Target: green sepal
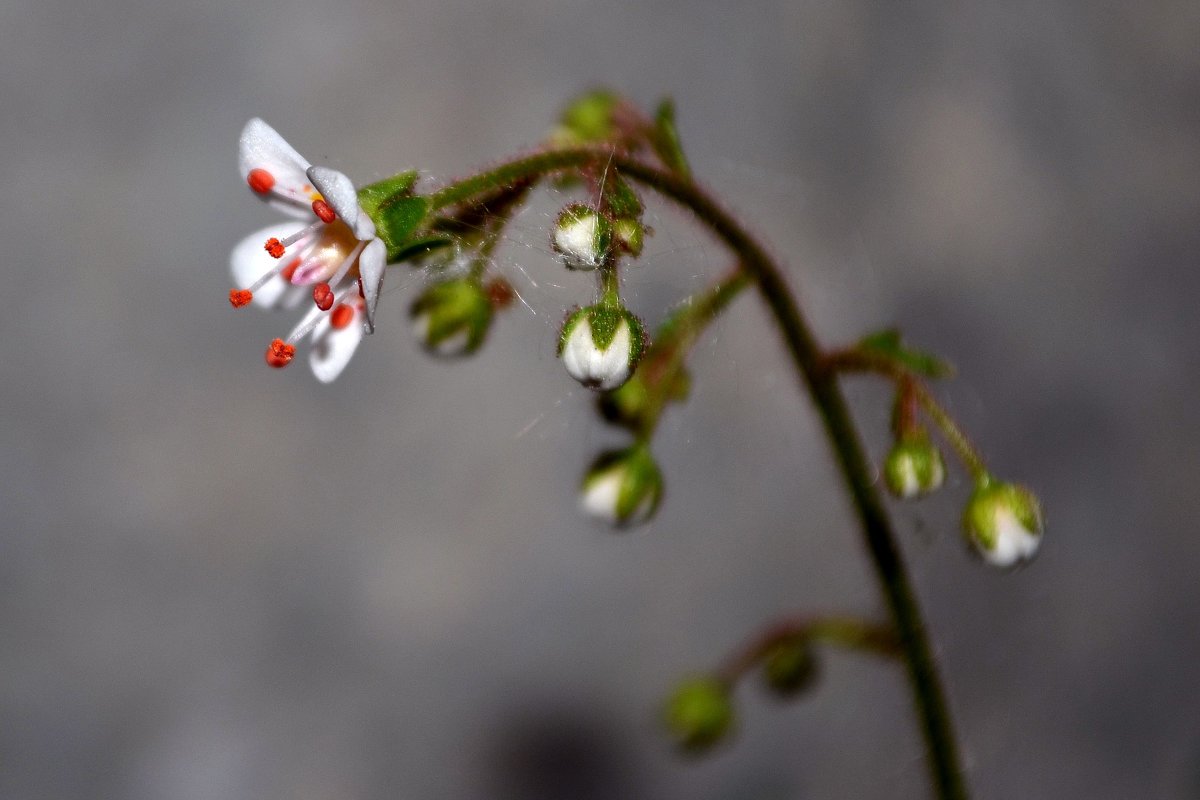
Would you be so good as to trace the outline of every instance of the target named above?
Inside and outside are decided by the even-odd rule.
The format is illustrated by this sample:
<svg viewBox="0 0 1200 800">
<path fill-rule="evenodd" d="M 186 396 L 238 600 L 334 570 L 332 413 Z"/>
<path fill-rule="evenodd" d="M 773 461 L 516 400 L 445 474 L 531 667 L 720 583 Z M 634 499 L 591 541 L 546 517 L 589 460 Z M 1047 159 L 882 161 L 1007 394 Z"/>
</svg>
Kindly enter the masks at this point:
<svg viewBox="0 0 1200 800">
<path fill-rule="evenodd" d="M 436 235 L 429 235 L 416 238 L 410 240 L 393 253 L 389 251 L 389 263 L 397 263 L 419 258 L 436 251 L 454 245 L 454 239 Z"/>
<path fill-rule="evenodd" d="M 900 332 L 896 329 L 886 329 L 867 336 L 858 342 L 857 349 L 861 352 L 890 360 L 912 372 L 930 378 L 944 378 L 953 375 L 954 369 L 950 363 L 935 355 L 910 348 L 903 343 Z"/>
<path fill-rule="evenodd" d="M 394 196 L 380 206 L 372 217 L 377 229 L 377 234 L 384 242 L 387 247 L 389 263 L 394 263 L 406 254 L 414 240 L 413 235 L 425 219 L 429 206 L 428 198 L 416 194 L 416 196 Z"/>
<path fill-rule="evenodd" d="M 603 201 L 613 218 L 627 218 L 640 219 L 644 209 L 641 199 L 632 188 L 615 170 L 610 170 L 605 180 Z"/>
<path fill-rule="evenodd" d="M 561 355 L 570 334 L 580 319 L 587 314 L 593 342 L 598 349 L 606 351 L 613 341 L 622 320 L 626 320 L 630 327 L 630 363 L 635 367 L 645 350 L 646 343 L 644 326 L 638 317 L 621 306 L 611 306 L 597 304 L 572 310 L 566 318 L 561 328 L 556 353 Z"/>
<path fill-rule="evenodd" d="M 418 178 L 418 171 L 407 171 L 363 187 L 358 190 L 358 199 L 360 207 L 370 216 L 374 218 L 379 208 L 389 201 L 406 196 L 410 196 Z"/>
</svg>

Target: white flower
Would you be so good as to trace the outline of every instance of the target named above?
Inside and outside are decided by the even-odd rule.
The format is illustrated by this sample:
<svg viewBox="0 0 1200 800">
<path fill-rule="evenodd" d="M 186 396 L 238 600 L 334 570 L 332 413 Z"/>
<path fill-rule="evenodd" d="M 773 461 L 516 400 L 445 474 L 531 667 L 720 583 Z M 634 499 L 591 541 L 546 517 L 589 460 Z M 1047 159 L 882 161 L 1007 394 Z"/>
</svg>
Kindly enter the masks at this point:
<svg viewBox="0 0 1200 800">
<path fill-rule="evenodd" d="M 596 305 L 575 311 L 566 320 L 560 335 L 559 354 L 569 374 L 586 387 L 606 391 L 617 388 L 626 382 L 632 374 L 644 349 L 643 331 L 640 321 L 626 309 Z"/>
<path fill-rule="evenodd" d="M 311 165 L 265 122 L 252 118 L 243 129 L 239 142 L 239 169 L 254 194 L 297 221 L 276 224 L 246 238 L 233 249 L 231 260 L 234 283 L 242 288 L 230 290 L 230 303 L 237 308 L 252 302 L 266 308 L 294 308 L 308 295 L 314 305 L 285 339 L 274 339 L 267 351 L 267 363 L 282 368 L 294 358 L 296 343 L 311 333 L 310 364 L 315 376 L 324 383 L 335 379 L 349 361 L 364 333 L 373 333 L 375 310 L 381 288 L 387 252 L 384 242 L 376 236 L 375 224 L 359 205 L 357 193 L 349 178 L 337 170 Z"/>
<path fill-rule="evenodd" d="M 1042 535 L 1042 517 L 1039 502 L 1028 489 L 1009 483 L 991 483 L 988 478 L 979 483 L 969 501 L 964 517 L 964 529 L 979 555 L 990 565 L 1001 568 L 1009 568 L 1032 558 L 1040 546 Z"/>
<path fill-rule="evenodd" d="M 611 227 L 606 219 L 593 209 L 583 205 L 576 204 L 563 209 L 556 222 L 552 235 L 552 246 L 562 257 L 567 268 L 578 270 L 594 270 L 603 264 L 608 252 L 611 241 Z"/>
</svg>

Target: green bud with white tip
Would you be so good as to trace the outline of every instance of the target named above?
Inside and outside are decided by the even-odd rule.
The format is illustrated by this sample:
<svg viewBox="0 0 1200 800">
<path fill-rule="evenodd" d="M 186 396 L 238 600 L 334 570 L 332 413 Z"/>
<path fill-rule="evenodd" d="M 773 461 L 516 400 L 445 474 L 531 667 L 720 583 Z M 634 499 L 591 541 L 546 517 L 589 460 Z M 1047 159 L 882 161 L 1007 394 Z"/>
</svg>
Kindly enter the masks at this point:
<svg viewBox="0 0 1200 800">
<path fill-rule="evenodd" d="M 480 347 L 486 337 L 492 318 L 492 304 L 486 291 L 476 280 L 463 278 L 436 283 L 430 286 L 413 302 L 410 312 L 416 335 L 426 349 L 437 355 L 451 357 L 472 353 Z"/>
<path fill-rule="evenodd" d="M 665 710 L 665 723 L 670 734 L 682 750 L 694 753 L 702 752 L 711 748 L 729 735 L 734 725 L 734 712 L 728 684 L 712 677 L 700 677 L 687 680 L 679 685 L 668 700 Z"/>
<path fill-rule="evenodd" d="M 1000 568 L 1010 568 L 1033 558 L 1040 546 L 1043 532 L 1043 523 L 1040 505 L 1033 493 L 1025 487 L 1006 482 L 997 482 L 985 476 L 978 481 L 964 513 L 963 524 L 967 538 L 981 558 L 990 565 Z"/>
<path fill-rule="evenodd" d="M 638 318 L 622 306 L 602 303 L 578 309 L 568 315 L 560 332 L 558 354 L 570 375 L 586 387 L 603 391 L 613 390 L 625 383 L 633 373 L 645 349 L 644 327 Z"/>
<path fill-rule="evenodd" d="M 945 477 L 945 464 L 940 450 L 929 441 L 927 436 L 921 435 L 898 441 L 888 455 L 884 465 L 884 475 L 887 486 L 891 493 L 901 499 L 911 499 L 931 492 L 941 487 Z"/>
<path fill-rule="evenodd" d="M 580 504 L 583 512 L 619 527 L 632 526 L 649 520 L 657 510 L 663 493 L 663 479 L 659 468 L 645 444 L 640 443 L 626 449 L 606 452 L 596 459 L 586 473 L 581 488 Z"/>
<path fill-rule="evenodd" d="M 591 207 L 580 204 L 573 204 L 563 209 L 557 218 L 551 237 L 551 243 L 555 251 L 561 255 L 564 263 L 569 269 L 586 271 L 596 269 L 606 262 L 612 243 L 612 226 L 608 219 Z"/>
</svg>

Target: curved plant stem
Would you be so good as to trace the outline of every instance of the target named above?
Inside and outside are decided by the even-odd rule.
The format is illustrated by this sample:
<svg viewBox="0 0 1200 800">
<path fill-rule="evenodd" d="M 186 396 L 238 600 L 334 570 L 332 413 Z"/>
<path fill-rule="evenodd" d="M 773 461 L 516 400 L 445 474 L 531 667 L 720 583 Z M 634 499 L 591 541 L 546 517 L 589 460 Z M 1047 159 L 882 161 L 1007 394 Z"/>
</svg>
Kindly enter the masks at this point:
<svg viewBox="0 0 1200 800">
<path fill-rule="evenodd" d="M 716 673 L 723 681 L 732 684 L 756 666 L 778 643 L 797 638 L 887 658 L 899 658 L 902 653 L 898 640 L 890 625 L 880 624 L 849 616 L 826 616 L 780 620 L 769 626 L 732 654 Z"/>
<path fill-rule="evenodd" d="M 834 370 L 825 369 L 822 352 L 778 266 L 741 224 L 690 178 L 659 169 L 606 148 L 579 148 L 550 151 L 518 159 L 440 189 L 429 198 L 432 210 L 460 202 L 478 193 L 532 176 L 595 164 L 608 164 L 623 176 L 643 184 L 683 206 L 726 243 L 755 282 L 780 331 L 797 372 L 816 404 L 847 486 L 902 649 L 926 747 L 928 763 L 937 797 L 943 800 L 963 800 L 968 796 L 943 690 L 914 592 L 897 547 L 893 528 L 872 481 L 871 470 Z"/>
</svg>

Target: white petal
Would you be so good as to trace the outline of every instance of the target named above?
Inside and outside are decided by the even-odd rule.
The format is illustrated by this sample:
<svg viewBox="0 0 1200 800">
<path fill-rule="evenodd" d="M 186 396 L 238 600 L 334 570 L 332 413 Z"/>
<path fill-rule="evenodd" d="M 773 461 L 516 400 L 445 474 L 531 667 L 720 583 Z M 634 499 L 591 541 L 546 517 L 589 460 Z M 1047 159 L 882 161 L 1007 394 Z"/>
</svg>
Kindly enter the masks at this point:
<svg viewBox="0 0 1200 800">
<path fill-rule="evenodd" d="M 239 171 L 244 181 L 252 169 L 265 169 L 274 179 L 275 183 L 270 191 L 259 196 L 273 206 L 290 215 L 303 218 L 313 218 L 311 185 L 306 173 L 309 163 L 272 128 L 260 119 L 254 118 L 247 123 L 242 132 L 239 142 Z"/>
<path fill-rule="evenodd" d="M 564 365 L 571 376 L 588 387 L 606 391 L 619 387 L 627 380 L 631 371 L 630 366 L 631 331 L 627 320 L 622 320 L 608 348 L 603 350 L 595 345 L 589 320 L 585 315 L 576 324 L 569 336 L 562 353 Z"/>
<path fill-rule="evenodd" d="M 624 477 L 624 470 L 618 467 L 612 469 L 590 480 L 585 487 L 580 498 L 580 503 L 582 510 L 590 515 L 607 521 L 611 523 L 616 523 L 618 518 L 617 509 L 620 493 Z"/>
<path fill-rule="evenodd" d="M 239 288 L 248 287 L 269 271 L 279 265 L 279 261 L 270 256 L 264 249 L 265 242 L 272 237 L 282 239 L 304 227 L 300 222 L 286 222 L 271 226 L 252 234 L 239 242 L 231 252 L 231 268 L 234 284 Z M 253 303 L 266 308 L 292 308 L 300 301 L 305 293 L 302 288 L 294 287 L 277 274 L 254 293 Z"/>
<path fill-rule="evenodd" d="M 357 193 L 351 181 L 345 174 L 327 167 L 314 166 L 307 169 L 308 179 L 321 194 L 342 220 L 350 226 L 358 239 L 366 241 L 375 238 L 375 227 L 369 217 L 361 211 L 357 201 Z"/>
<path fill-rule="evenodd" d="M 309 356 L 310 366 L 316 378 L 325 383 L 334 381 L 350 360 L 363 336 L 363 329 L 358 319 L 361 313 L 356 311 L 355 317 L 350 324 L 340 329 L 332 328 L 330 315 L 326 314 L 314 330 L 312 336 L 313 346 Z"/>
<path fill-rule="evenodd" d="M 374 332 L 374 321 L 375 309 L 381 292 L 386 264 L 386 246 L 381 239 L 373 239 L 368 243 L 359 257 L 358 265 L 363 288 L 363 292 L 366 303 L 366 312 L 364 324 L 364 332 L 369 334 Z"/>
<path fill-rule="evenodd" d="M 597 226 L 600 222 L 596 214 L 589 214 L 581 218 L 567 221 L 554 231 L 554 242 L 568 268 L 579 270 L 592 270 L 599 266 L 601 259 L 596 247 Z"/>
<path fill-rule="evenodd" d="M 1031 534 L 1011 512 L 1005 510 L 997 511 L 994 519 L 995 529 L 995 546 L 989 551 L 984 551 L 983 555 L 986 561 L 994 566 L 1005 568 L 1011 567 L 1033 555 L 1037 548 L 1039 538 Z"/>
</svg>

